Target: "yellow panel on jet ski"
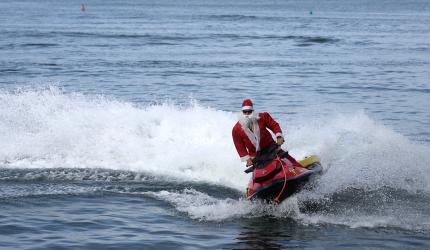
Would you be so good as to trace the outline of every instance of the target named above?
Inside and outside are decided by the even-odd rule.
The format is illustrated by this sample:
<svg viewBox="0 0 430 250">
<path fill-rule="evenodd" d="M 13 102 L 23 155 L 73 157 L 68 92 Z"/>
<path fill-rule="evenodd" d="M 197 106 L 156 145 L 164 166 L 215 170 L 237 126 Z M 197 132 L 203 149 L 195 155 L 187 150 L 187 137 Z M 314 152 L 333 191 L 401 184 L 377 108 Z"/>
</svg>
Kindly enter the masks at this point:
<svg viewBox="0 0 430 250">
<path fill-rule="evenodd" d="M 300 166 L 301 165 L 306 168 L 307 167 L 316 162 L 320 162 L 320 158 L 316 155 L 311 155 L 306 157 L 302 160 L 297 162 L 299 162 Z"/>
</svg>

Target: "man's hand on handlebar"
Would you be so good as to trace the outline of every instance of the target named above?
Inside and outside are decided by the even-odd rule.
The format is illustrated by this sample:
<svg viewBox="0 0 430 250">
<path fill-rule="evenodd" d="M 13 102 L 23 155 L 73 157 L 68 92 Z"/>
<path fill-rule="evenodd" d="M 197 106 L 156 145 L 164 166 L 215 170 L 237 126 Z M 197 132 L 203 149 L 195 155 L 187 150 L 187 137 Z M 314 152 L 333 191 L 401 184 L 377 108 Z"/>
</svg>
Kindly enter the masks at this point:
<svg viewBox="0 0 430 250">
<path fill-rule="evenodd" d="M 249 167 L 253 165 L 253 163 L 251 159 L 248 159 L 246 162 L 246 167 Z"/>
<path fill-rule="evenodd" d="M 276 141 L 277 145 L 281 146 L 284 142 L 284 138 L 282 136 L 278 136 L 277 139 L 277 143 Z"/>
</svg>

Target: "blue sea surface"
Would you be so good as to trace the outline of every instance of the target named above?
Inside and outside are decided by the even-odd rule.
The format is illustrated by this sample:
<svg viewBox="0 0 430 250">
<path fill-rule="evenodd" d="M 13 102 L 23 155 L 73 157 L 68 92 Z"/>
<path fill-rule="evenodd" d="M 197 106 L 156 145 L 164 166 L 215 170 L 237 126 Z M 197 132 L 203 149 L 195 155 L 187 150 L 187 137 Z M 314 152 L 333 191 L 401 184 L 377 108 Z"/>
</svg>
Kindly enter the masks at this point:
<svg viewBox="0 0 430 250">
<path fill-rule="evenodd" d="M 425 0 L 386 0 L 224 1 L 195 0 L 179 1 L 98 0 L 86 1 L 46 0 L 3 0 L 0 4 L 0 249 L 389 249 L 426 249 L 430 248 L 430 71 L 430 3 Z M 318 153 L 326 172 L 307 189 L 291 197 L 279 206 L 246 200 L 243 195 L 249 179 L 232 143 L 231 129 L 237 120 L 242 100 L 251 97 L 257 111 L 268 111 L 280 124 L 287 140 L 283 147 L 298 159 Z"/>
</svg>

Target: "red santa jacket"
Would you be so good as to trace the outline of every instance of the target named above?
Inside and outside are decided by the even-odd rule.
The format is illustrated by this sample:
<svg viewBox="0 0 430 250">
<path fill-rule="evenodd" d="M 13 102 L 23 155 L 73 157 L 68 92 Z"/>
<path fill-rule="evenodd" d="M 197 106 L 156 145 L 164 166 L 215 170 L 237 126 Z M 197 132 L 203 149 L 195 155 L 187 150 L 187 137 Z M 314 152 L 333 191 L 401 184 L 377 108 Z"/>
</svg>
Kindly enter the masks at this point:
<svg viewBox="0 0 430 250">
<path fill-rule="evenodd" d="M 266 112 L 258 113 L 258 126 L 255 126 L 255 131 L 253 132 L 248 128 L 243 127 L 241 123 L 239 122 L 236 123 L 232 130 L 232 135 L 235 147 L 242 161 L 245 161 L 251 158 L 255 157 L 256 153 L 261 150 L 273 143 L 275 143 L 270 132 L 266 129 L 270 129 L 276 136 L 282 136 L 282 131 L 278 123 Z"/>
</svg>

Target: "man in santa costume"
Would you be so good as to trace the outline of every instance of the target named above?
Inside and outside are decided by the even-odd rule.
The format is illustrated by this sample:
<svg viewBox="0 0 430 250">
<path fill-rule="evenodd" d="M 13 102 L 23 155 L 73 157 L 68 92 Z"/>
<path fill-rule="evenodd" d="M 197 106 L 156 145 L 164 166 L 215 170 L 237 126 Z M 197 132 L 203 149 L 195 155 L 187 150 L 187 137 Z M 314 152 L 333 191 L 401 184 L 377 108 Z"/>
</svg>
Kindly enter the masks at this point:
<svg viewBox="0 0 430 250">
<path fill-rule="evenodd" d="M 259 112 L 261 113 L 254 112 L 253 104 L 250 99 L 245 99 L 242 104 L 242 113 L 238 121 L 233 128 L 232 135 L 235 147 L 242 161 L 246 161 L 246 165 L 249 166 L 253 165 L 252 159 L 256 156 L 257 152 L 261 151 L 275 143 L 280 147 L 284 142 L 282 131 L 278 123 L 266 112 Z M 294 159 L 281 149 L 278 154 L 281 158 L 285 157 L 293 163 L 298 164 Z M 276 142 L 273 138 L 268 129 L 273 132 L 276 138 Z"/>
</svg>

